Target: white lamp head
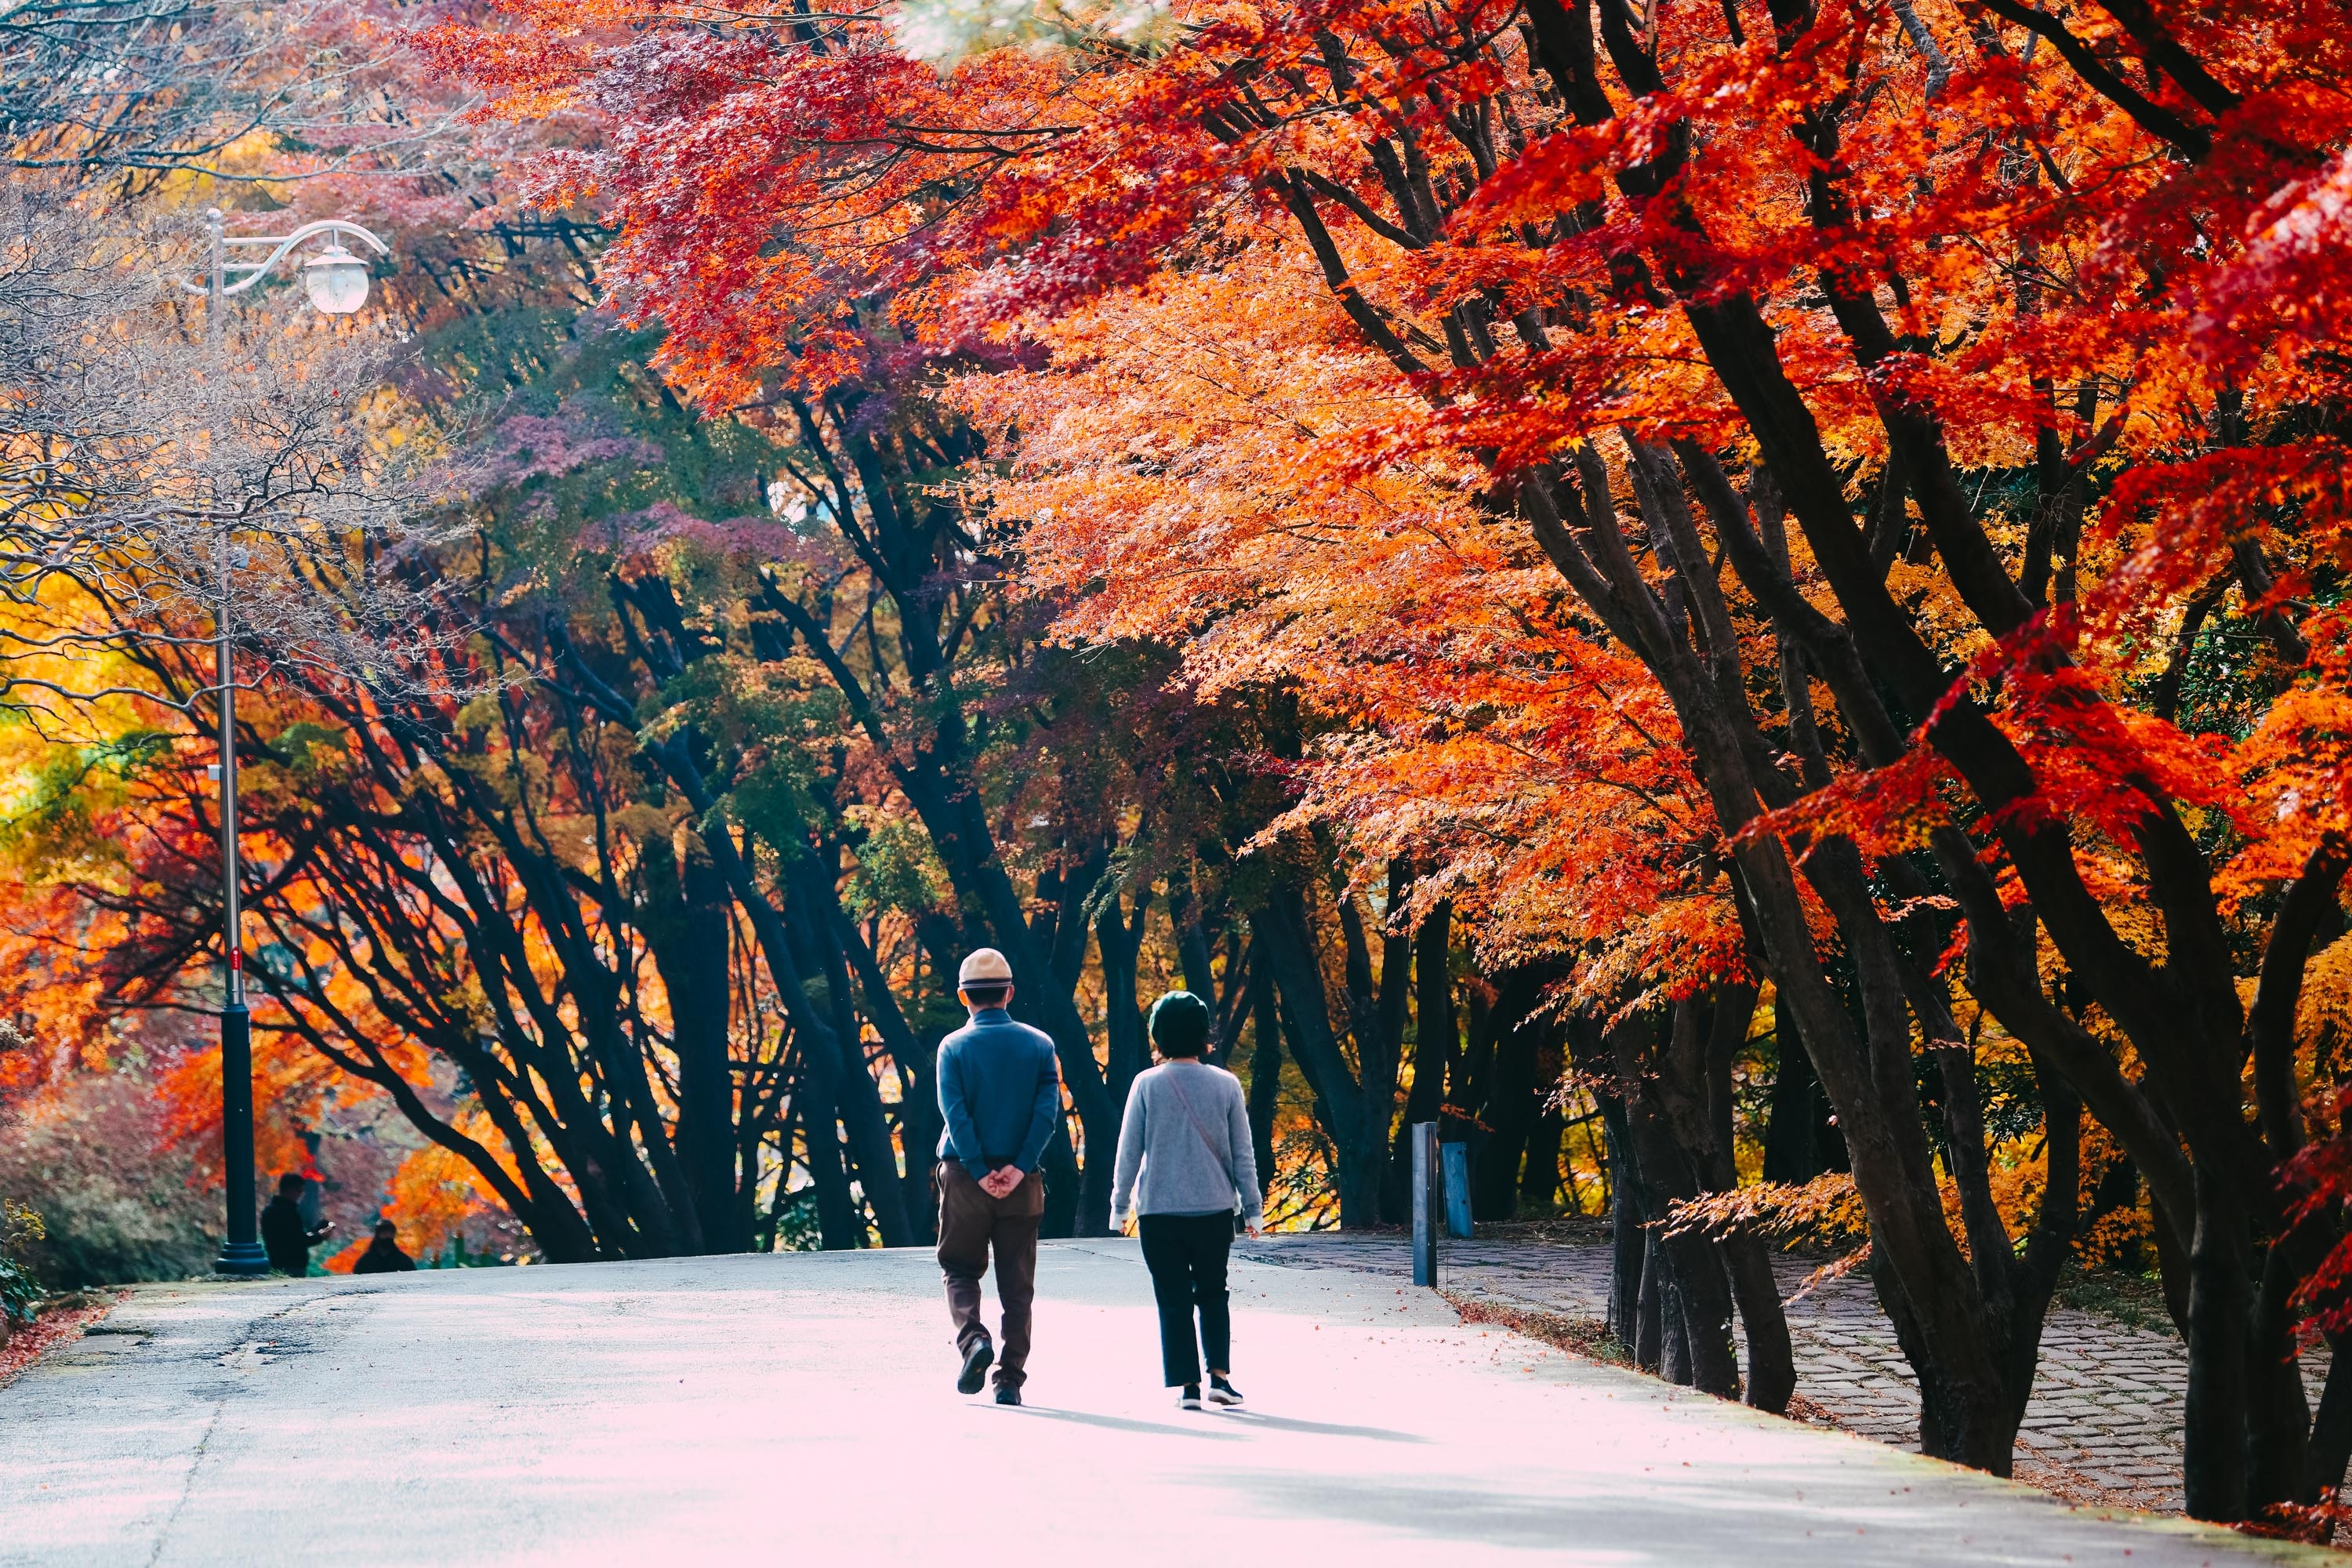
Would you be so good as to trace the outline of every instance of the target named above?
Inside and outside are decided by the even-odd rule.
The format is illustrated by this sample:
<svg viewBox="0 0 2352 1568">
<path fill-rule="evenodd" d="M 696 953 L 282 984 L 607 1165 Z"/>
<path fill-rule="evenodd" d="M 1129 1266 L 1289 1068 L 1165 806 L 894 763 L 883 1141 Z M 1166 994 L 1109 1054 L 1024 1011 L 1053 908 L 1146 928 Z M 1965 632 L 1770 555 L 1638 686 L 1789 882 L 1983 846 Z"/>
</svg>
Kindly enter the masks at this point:
<svg viewBox="0 0 2352 1568">
<path fill-rule="evenodd" d="M 302 267 L 304 286 L 315 309 L 327 315 L 343 315 L 357 311 L 366 301 L 371 283 L 368 263 L 345 249 L 338 240 L 331 240 L 328 248 Z"/>
</svg>

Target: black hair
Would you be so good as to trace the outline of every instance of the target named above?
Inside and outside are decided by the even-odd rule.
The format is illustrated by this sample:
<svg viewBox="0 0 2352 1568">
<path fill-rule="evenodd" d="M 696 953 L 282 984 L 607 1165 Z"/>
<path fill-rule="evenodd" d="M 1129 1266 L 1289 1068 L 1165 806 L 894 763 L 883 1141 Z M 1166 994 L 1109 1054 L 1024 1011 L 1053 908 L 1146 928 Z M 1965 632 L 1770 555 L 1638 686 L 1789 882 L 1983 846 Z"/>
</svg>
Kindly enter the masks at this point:
<svg viewBox="0 0 2352 1568">
<path fill-rule="evenodd" d="M 1149 1031 L 1152 1044 L 1164 1058 L 1197 1058 L 1204 1054 L 1207 1047 L 1211 1019 L 1208 1006 L 1198 995 L 1180 989 L 1164 994 L 1153 1005 L 1149 1016 Z"/>
<path fill-rule="evenodd" d="M 962 984 L 960 988 L 974 1008 L 984 1008 L 1001 1006 L 1005 1003 L 1013 988 L 1011 981 L 983 981 L 976 980 Z"/>
<path fill-rule="evenodd" d="M 278 1184 L 279 1195 L 292 1195 L 300 1192 L 308 1185 L 307 1178 L 298 1173 L 288 1173 L 281 1175 Z"/>
</svg>

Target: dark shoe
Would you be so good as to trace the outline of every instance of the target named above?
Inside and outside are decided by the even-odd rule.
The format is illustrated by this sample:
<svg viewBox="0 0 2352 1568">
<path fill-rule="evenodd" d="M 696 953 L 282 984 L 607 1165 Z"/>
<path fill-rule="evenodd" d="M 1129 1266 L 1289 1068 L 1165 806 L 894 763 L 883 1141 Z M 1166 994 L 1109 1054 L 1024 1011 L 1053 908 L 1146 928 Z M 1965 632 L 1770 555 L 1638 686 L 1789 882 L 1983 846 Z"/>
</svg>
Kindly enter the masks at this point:
<svg viewBox="0 0 2352 1568">
<path fill-rule="evenodd" d="M 994 1397 L 997 1405 L 1006 1406 L 1020 1406 L 1024 1402 L 1019 1387 L 1008 1384 L 1001 1384 L 996 1387 Z"/>
<path fill-rule="evenodd" d="M 1211 1374 L 1206 1397 L 1209 1404 L 1231 1407 L 1240 1406 L 1244 1404 L 1244 1395 L 1223 1375 Z"/>
<path fill-rule="evenodd" d="M 1180 1393 L 1179 1408 L 1190 1411 L 1200 1411 L 1204 1407 L 1199 1384 L 1185 1384 Z"/>
<path fill-rule="evenodd" d="M 980 1393 L 993 1358 L 992 1343 L 984 1338 L 976 1341 L 965 1353 L 962 1368 L 956 1385 L 958 1393 L 968 1395 Z"/>
</svg>

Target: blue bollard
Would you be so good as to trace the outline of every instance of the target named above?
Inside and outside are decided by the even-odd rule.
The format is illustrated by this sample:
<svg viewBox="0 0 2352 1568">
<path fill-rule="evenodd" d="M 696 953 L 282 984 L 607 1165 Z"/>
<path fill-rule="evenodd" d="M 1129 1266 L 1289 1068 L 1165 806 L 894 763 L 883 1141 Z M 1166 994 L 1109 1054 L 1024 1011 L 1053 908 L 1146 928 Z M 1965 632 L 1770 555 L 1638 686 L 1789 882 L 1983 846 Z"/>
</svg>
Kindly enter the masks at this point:
<svg viewBox="0 0 2352 1568">
<path fill-rule="evenodd" d="M 1424 1122 L 1412 1125 L 1410 1138 L 1412 1258 L 1412 1281 L 1415 1286 L 1434 1288 L 1438 1283 L 1439 1235 L 1444 1222 L 1437 1123 Z"/>
<path fill-rule="evenodd" d="M 1468 1145 L 1462 1142 L 1448 1142 L 1441 1145 L 1446 1235 L 1460 1238 L 1471 1238 L 1474 1231 L 1472 1213 Z"/>
</svg>

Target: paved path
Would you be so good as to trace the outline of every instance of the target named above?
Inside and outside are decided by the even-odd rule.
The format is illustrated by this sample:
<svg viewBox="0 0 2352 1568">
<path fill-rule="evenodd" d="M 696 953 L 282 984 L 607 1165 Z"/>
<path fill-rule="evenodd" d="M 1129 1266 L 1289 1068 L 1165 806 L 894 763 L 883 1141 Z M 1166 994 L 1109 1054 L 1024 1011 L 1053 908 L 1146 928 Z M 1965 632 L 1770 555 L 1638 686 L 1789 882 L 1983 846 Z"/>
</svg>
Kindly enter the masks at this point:
<svg viewBox="0 0 2352 1568">
<path fill-rule="evenodd" d="M 935 1272 L 920 1251 L 724 1258 L 142 1289 L 94 1334 L 0 1391 L 0 1564 L 783 1563 L 833 1565 L 1104 1563 L 1600 1564 L 2126 1563 L 2325 1563 L 2334 1558 L 2185 1523 L 2112 1519 L 1873 1443 L 1780 1420 L 1458 1321 L 1438 1300 L 1374 1273 L 1242 1263 L 1235 1271 L 1239 1365 L 1253 1413 L 1182 1415 L 1158 1386 L 1148 1282 L 1131 1242 L 1051 1244 L 1044 1258 L 1032 1406 L 1016 1412 L 956 1397 Z"/>
<path fill-rule="evenodd" d="M 2018 1439 L 2020 1475 L 2076 1499 L 2168 1512 L 2180 1510 L 2182 1412 L 2186 1388 L 2185 1348 L 2171 1335 L 2134 1329 L 2099 1314 L 2057 1307 L 2048 1315 L 2033 1397 Z M 1857 1275 L 1827 1283 L 1788 1308 L 1801 1395 L 1820 1408 L 1838 1428 L 1916 1450 L 1919 1406 L 1916 1382 L 1866 1279 Z M 1447 1289 L 1580 1319 L 1604 1319 L 1609 1291 L 1609 1251 L 1603 1245 L 1476 1241 L 1447 1243 L 1444 1279 Z M 1244 1246 L 1262 1259 L 1300 1267 L 1334 1267 L 1409 1279 L 1409 1243 L 1391 1234 L 1272 1236 Z M 1786 1297 L 1800 1289 L 1811 1264 L 1785 1256 L 1775 1260 Z M 2325 1359 L 2305 1358 L 2305 1371 L 2315 1405 L 2325 1373 Z"/>
</svg>

